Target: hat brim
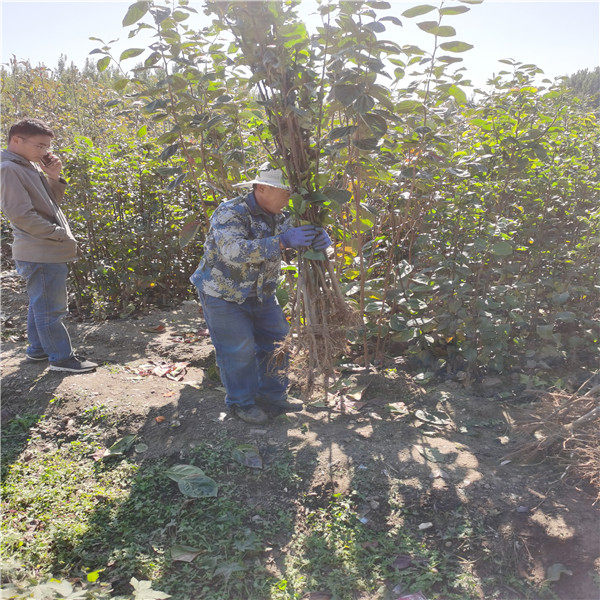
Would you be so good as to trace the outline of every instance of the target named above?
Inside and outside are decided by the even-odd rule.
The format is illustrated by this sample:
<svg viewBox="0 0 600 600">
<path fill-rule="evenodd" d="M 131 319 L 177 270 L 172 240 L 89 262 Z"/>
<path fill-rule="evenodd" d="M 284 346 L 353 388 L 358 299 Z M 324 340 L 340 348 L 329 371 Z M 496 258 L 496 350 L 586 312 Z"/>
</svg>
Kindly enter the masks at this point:
<svg viewBox="0 0 600 600">
<path fill-rule="evenodd" d="M 287 191 L 291 191 L 288 186 L 281 185 L 277 185 L 256 179 L 253 180 L 241 182 L 233 185 L 234 188 L 241 187 L 250 187 L 255 184 L 263 185 L 280 189 Z"/>
</svg>

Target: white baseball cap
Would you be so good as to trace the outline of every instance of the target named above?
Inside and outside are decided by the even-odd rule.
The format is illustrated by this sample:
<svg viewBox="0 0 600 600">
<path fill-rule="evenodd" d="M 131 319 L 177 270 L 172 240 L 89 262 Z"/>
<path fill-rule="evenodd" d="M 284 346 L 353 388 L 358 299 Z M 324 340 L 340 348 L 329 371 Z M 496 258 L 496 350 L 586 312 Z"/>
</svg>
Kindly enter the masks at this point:
<svg viewBox="0 0 600 600">
<path fill-rule="evenodd" d="M 265 169 L 264 165 L 259 171 L 257 176 L 253 180 L 241 182 L 232 186 L 235 187 L 248 187 L 254 184 L 260 184 L 286 190 L 291 191 L 289 186 L 285 181 L 283 171 L 280 169 L 272 169 L 267 166 Z"/>
</svg>

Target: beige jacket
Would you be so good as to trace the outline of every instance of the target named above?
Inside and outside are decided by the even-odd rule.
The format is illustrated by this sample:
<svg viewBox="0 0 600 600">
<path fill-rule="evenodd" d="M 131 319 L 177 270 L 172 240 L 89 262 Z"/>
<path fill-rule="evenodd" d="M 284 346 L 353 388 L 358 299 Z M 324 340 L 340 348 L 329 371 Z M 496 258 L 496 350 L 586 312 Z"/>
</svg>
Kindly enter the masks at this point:
<svg viewBox="0 0 600 600">
<path fill-rule="evenodd" d="M 0 154 L 0 202 L 2 210 L 12 224 L 14 239 L 12 246 L 12 255 L 15 260 L 49 263 L 61 263 L 75 260 L 77 256 L 77 245 L 64 214 L 58 205 L 64 194 L 67 183 L 63 180 L 55 181 L 47 179 L 41 170 L 25 158 L 5 149 Z"/>
</svg>

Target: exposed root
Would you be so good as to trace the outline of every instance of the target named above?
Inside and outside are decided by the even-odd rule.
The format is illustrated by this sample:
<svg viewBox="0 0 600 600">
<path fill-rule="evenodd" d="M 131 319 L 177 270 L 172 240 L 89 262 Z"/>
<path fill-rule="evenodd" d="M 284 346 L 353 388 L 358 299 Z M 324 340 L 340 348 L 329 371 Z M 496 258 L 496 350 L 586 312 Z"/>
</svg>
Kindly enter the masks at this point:
<svg viewBox="0 0 600 600">
<path fill-rule="evenodd" d="M 297 292 L 292 309 L 292 323 L 289 335 L 282 344 L 280 351 L 290 353 L 293 357 L 293 374 L 301 387 L 305 398 L 309 397 L 315 386 L 316 380 L 322 378 L 326 382 L 334 376 L 335 361 L 347 351 L 349 330 L 360 325 L 359 313 L 347 303 L 340 290 L 332 267 L 329 261 L 316 261 L 299 258 Z"/>
</svg>

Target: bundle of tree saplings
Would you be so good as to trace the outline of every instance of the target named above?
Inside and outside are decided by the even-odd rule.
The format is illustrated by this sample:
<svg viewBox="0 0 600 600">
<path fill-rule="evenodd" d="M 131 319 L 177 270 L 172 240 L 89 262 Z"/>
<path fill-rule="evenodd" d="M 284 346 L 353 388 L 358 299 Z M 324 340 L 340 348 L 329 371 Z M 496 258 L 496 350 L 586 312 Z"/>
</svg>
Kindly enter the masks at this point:
<svg viewBox="0 0 600 600">
<path fill-rule="evenodd" d="M 290 208 L 296 225 L 312 224 L 320 227 L 332 222 L 330 213 L 352 197 L 348 191 L 327 185 L 334 176 L 320 169 L 319 160 L 321 152 L 321 124 L 323 120 L 323 102 L 327 86 L 324 67 L 327 49 L 313 50 L 305 27 L 295 14 L 293 3 L 287 4 L 260 2 L 216 2 L 207 4 L 207 10 L 217 15 L 221 27 L 233 34 L 238 50 L 236 63 L 250 74 L 248 84 L 257 94 L 256 101 L 264 111 L 266 122 L 260 136 L 261 142 L 272 166 L 282 168 L 286 174 L 291 188 Z M 294 370 L 307 396 L 317 380 L 322 375 L 325 386 L 333 374 L 335 362 L 347 346 L 348 328 L 358 323 L 358 312 L 347 303 L 339 287 L 333 266 L 324 252 L 309 249 L 299 253 L 295 292 L 291 301 L 292 316 L 290 333 L 281 350 L 294 353 Z"/>
</svg>

